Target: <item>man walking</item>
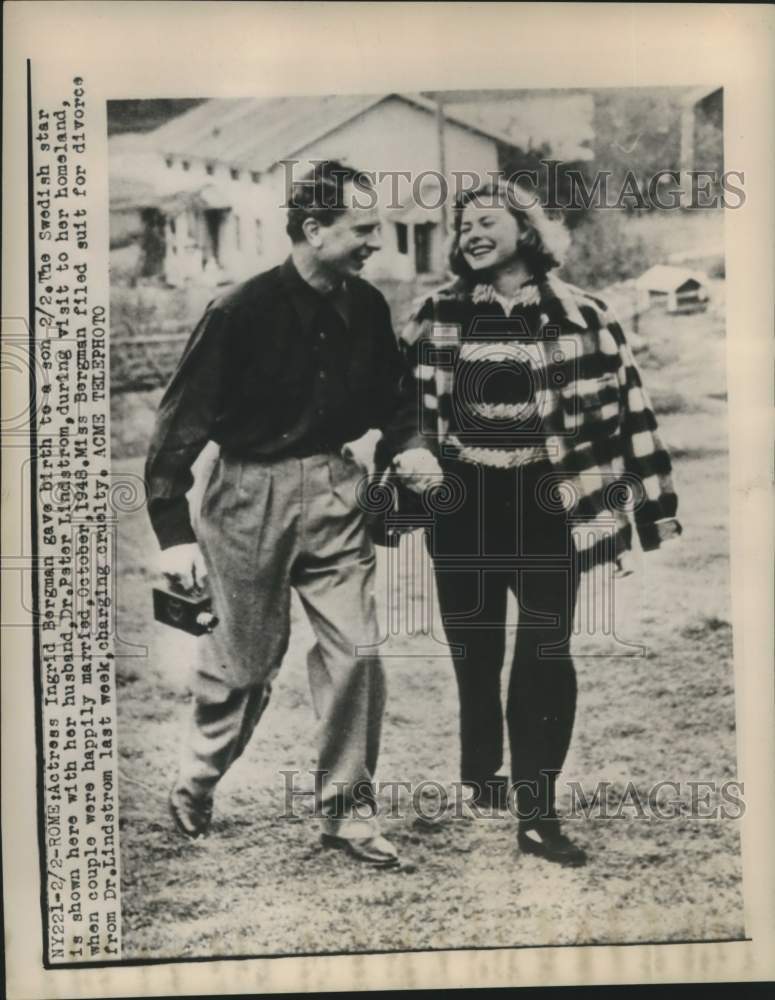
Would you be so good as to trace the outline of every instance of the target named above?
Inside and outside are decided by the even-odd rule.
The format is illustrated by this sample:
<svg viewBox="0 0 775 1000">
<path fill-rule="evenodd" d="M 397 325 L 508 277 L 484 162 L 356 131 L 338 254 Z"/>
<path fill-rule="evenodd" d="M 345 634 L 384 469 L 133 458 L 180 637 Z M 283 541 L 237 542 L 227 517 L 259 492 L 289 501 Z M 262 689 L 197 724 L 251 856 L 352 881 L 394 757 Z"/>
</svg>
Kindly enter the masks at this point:
<svg viewBox="0 0 775 1000">
<path fill-rule="evenodd" d="M 385 695 L 383 668 L 377 656 L 359 653 L 378 641 L 374 594 L 375 556 L 355 494 L 364 467 L 342 453 L 343 444 L 387 423 L 396 407 L 403 368 L 384 297 L 359 275 L 367 258 L 381 247 L 376 200 L 364 174 L 328 160 L 294 185 L 289 197 L 287 231 L 293 247 L 285 263 L 251 279 L 210 304 L 194 332 L 161 403 L 146 468 L 150 519 L 162 549 L 162 571 L 184 588 L 207 578 L 220 623 L 211 636 L 202 638 L 203 654 L 194 682 L 193 717 L 183 746 L 181 768 L 170 795 L 170 810 L 181 833 L 193 838 L 208 832 L 216 783 L 245 747 L 266 706 L 289 640 L 291 587 L 297 591 L 317 639 L 308 657 L 309 682 L 320 727 L 316 804 L 324 819 L 323 842 L 379 867 L 397 864 L 396 850 L 378 831 L 372 782 L 378 753 Z M 191 466 L 209 440 L 219 443 L 220 452 L 198 511 L 190 519 L 186 494 L 193 482 Z"/>
</svg>

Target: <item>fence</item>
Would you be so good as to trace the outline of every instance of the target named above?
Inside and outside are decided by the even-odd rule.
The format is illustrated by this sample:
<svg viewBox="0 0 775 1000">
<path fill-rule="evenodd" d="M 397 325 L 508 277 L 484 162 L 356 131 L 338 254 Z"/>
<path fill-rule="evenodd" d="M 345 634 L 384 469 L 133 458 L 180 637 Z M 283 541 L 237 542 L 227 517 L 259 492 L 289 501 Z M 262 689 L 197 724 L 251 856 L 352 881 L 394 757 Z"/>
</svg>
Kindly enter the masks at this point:
<svg viewBox="0 0 775 1000">
<path fill-rule="evenodd" d="M 120 335 L 111 337 L 111 391 L 116 392 L 126 392 L 152 389 L 166 385 L 179 360 L 190 334 L 189 327 L 153 335 Z M 608 303 L 623 325 L 630 331 L 632 348 L 637 352 L 642 346 L 638 333 L 639 308 L 637 294 L 633 281 L 614 284 L 599 292 L 600 297 Z M 123 323 L 124 329 L 131 329 L 130 324 Z"/>
<path fill-rule="evenodd" d="M 179 360 L 189 336 L 188 330 L 177 333 L 152 336 L 130 337 L 122 336 L 111 338 L 110 348 L 111 366 L 111 392 L 125 392 L 152 389 L 166 384 Z"/>
</svg>

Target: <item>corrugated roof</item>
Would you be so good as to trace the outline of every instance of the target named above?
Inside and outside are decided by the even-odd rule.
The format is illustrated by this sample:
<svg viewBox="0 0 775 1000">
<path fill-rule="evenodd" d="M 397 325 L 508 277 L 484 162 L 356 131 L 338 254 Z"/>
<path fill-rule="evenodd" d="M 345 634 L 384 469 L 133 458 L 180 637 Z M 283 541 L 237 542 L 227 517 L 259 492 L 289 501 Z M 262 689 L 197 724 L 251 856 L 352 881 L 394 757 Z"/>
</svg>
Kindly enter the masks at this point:
<svg viewBox="0 0 775 1000">
<path fill-rule="evenodd" d="M 120 175 L 112 175 L 110 179 L 110 204 L 111 210 L 117 210 L 121 211 L 147 207 L 153 207 L 158 205 L 159 197 L 152 185 L 139 179 Z"/>
<path fill-rule="evenodd" d="M 110 205 L 111 211 L 125 212 L 151 208 L 159 209 L 169 215 L 175 215 L 187 209 L 227 208 L 231 205 L 228 197 L 218 186 L 211 184 L 203 184 L 196 188 L 160 193 L 155 187 L 140 179 L 117 175 L 110 178 Z"/>
<path fill-rule="evenodd" d="M 380 95 L 339 95 L 303 97 L 212 99 L 173 119 L 147 135 L 147 142 L 153 148 L 165 153 L 223 161 L 235 167 L 259 171 L 265 170 L 390 97 L 396 97 L 432 113 L 436 107 L 435 103 L 418 95 L 384 94 Z M 487 129 L 482 125 L 457 113 L 446 116 L 449 121 L 503 142 L 514 142 L 508 137 Z"/>
<path fill-rule="evenodd" d="M 723 91 L 723 87 L 717 84 L 695 87 L 691 88 L 682 98 L 683 105 L 692 106 L 715 93 Z"/>
</svg>

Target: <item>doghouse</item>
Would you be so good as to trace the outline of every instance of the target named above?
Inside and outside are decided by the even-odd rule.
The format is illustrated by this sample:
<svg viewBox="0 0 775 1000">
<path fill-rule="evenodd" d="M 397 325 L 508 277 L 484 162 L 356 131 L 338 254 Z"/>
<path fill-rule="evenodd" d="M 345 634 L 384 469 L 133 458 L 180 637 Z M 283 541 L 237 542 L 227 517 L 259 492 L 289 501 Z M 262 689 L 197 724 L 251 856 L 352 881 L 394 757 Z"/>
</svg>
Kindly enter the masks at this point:
<svg viewBox="0 0 775 1000">
<path fill-rule="evenodd" d="M 636 286 L 638 290 L 641 309 L 656 305 L 664 304 L 666 311 L 670 313 L 688 313 L 706 310 L 709 299 L 708 277 L 703 273 L 667 265 L 655 265 L 637 279 Z"/>
</svg>

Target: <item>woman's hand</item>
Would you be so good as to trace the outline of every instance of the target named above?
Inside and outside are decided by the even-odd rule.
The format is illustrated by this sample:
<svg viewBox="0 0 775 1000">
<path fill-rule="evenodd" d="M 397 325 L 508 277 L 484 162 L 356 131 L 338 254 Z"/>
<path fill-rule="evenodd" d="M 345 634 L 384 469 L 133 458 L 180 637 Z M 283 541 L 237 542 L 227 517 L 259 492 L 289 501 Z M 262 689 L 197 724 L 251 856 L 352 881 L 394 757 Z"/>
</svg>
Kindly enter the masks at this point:
<svg viewBox="0 0 775 1000">
<path fill-rule="evenodd" d="M 431 451 L 425 448 L 412 448 L 398 454 L 393 461 L 394 468 L 404 481 L 407 487 L 417 493 L 422 493 L 431 486 L 438 485 L 443 477 L 443 472 L 436 458 Z"/>
</svg>

